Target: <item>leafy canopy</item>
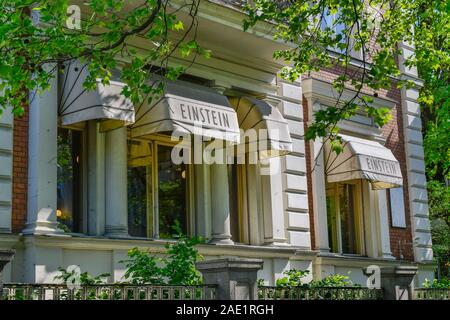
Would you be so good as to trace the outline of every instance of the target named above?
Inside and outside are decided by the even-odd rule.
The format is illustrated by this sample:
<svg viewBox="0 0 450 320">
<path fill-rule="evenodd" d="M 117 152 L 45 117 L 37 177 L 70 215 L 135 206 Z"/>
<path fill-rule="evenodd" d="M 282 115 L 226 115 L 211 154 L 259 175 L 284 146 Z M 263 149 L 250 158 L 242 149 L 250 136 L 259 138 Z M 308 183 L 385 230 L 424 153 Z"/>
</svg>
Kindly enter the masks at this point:
<svg viewBox="0 0 450 320">
<path fill-rule="evenodd" d="M 285 61 L 289 65 L 282 70 L 282 77 L 293 81 L 303 74 L 307 74 L 325 68 L 338 68 L 342 71 L 333 83 L 337 98 L 337 104 L 317 111 L 305 135 L 306 140 L 326 137 L 332 141 L 332 148 L 339 153 L 343 149 L 339 137 L 338 122 L 350 118 L 359 112 L 364 112 L 380 126 L 386 124 L 391 118 L 390 111 L 385 108 L 376 108 L 373 103 L 373 96 L 377 96 L 381 92 L 392 88 L 393 83 L 399 86 L 410 86 L 414 84 L 411 80 L 399 78 L 400 73 L 398 59 L 400 54 L 399 43 L 416 43 L 416 54 L 406 57 L 405 64 L 410 67 L 433 61 L 431 65 L 434 70 L 442 68 L 448 76 L 449 51 L 444 48 L 430 51 L 429 45 L 433 38 L 433 34 L 448 35 L 448 20 L 440 31 L 436 31 L 437 25 L 431 26 L 423 23 L 424 19 L 433 20 L 437 6 L 448 11 L 450 6 L 448 1 L 433 1 L 434 5 L 425 0 L 331 0 L 287 1 L 253 0 L 247 2 L 246 10 L 249 16 L 244 23 L 244 29 L 248 29 L 262 21 L 273 23 L 275 39 L 293 44 L 291 48 L 275 52 L 274 57 Z M 343 100 L 342 96 L 345 89 L 352 89 L 354 93 L 351 99 Z M 423 90 L 422 97 L 435 95 L 433 91 Z"/>
<path fill-rule="evenodd" d="M 155 284 L 160 285 L 164 284 L 175 285 L 197 285 L 202 283 L 202 279 L 201 275 L 195 266 L 196 262 L 204 258 L 198 252 L 195 246 L 204 241 L 199 237 L 189 237 L 183 234 L 179 222 L 173 226 L 175 242 L 166 244 L 166 255 L 162 257 L 134 248 L 128 251 L 129 259 L 121 262 L 126 263 L 127 270 L 124 276 L 125 280 L 135 284 Z"/>
<path fill-rule="evenodd" d="M 208 51 L 199 47 L 195 41 L 196 16 L 199 0 L 188 0 L 180 7 L 171 6 L 169 0 L 147 0 L 134 3 L 122 0 L 92 0 L 85 2 L 77 2 L 79 7 L 70 6 L 74 1 L 62 0 L 0 0 L 0 53 L 2 57 L 0 64 L 0 114 L 7 105 L 12 106 L 15 115 L 23 114 L 25 106 L 29 104 L 29 92 L 49 90 L 49 82 L 55 75 L 57 69 L 62 71 L 67 63 L 78 59 L 83 63 L 88 63 L 89 75 L 84 82 L 84 88 L 93 89 L 98 78 L 105 84 L 109 83 L 114 69 L 121 67 L 121 78 L 126 84 L 122 93 L 134 102 L 139 102 L 148 99 L 162 88 L 147 83 L 151 75 L 157 73 L 170 79 L 175 79 L 184 71 L 183 67 L 169 64 L 169 58 L 175 54 L 185 57 L 198 54 L 209 55 Z M 181 11 L 188 17 L 186 26 L 177 16 Z M 138 48 L 136 38 L 141 41 Z"/>
</svg>

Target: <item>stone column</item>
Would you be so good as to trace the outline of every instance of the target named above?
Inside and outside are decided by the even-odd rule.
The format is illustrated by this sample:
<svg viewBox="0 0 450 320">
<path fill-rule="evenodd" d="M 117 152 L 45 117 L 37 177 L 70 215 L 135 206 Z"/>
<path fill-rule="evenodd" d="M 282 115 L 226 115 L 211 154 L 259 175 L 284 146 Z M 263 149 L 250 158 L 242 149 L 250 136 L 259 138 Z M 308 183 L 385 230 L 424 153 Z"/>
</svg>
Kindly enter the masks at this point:
<svg viewBox="0 0 450 320">
<path fill-rule="evenodd" d="M 105 232 L 105 161 L 104 157 L 105 145 L 105 137 L 104 133 L 99 132 L 99 124 L 95 119 L 88 122 L 87 130 L 88 138 L 88 144 L 87 148 L 88 152 L 87 171 L 87 183 L 89 191 L 87 195 L 88 199 L 88 234 L 95 236 L 103 235 Z"/>
<path fill-rule="evenodd" d="M 414 286 L 413 281 L 418 269 L 416 266 L 401 266 L 381 268 L 381 286 L 383 290 L 384 298 L 386 300 L 412 300 L 414 292 Z"/>
<path fill-rule="evenodd" d="M 105 218 L 105 235 L 111 237 L 128 237 L 127 188 L 127 132 L 126 127 L 122 127 L 107 132 L 105 136 L 105 204 L 106 217 Z"/>
<path fill-rule="evenodd" d="M 50 89 L 39 94 L 36 92 L 30 92 L 29 131 L 28 158 L 28 199 L 27 222 L 23 234 L 43 234 L 62 232 L 57 227 L 56 211 L 57 203 L 57 125 L 58 108 L 57 87 L 57 74 L 55 65 L 46 65 L 45 68 L 50 70 L 55 68 L 54 78 L 50 80 Z"/>
<path fill-rule="evenodd" d="M 330 252 L 330 248 L 328 234 L 328 222 L 326 200 L 326 183 L 323 144 L 321 139 L 316 139 L 315 141 L 310 143 L 311 152 L 314 156 L 311 162 L 311 166 L 314 170 L 311 175 L 312 176 L 313 194 L 314 221 L 316 237 L 316 248 L 321 252 L 325 253 Z"/>
<path fill-rule="evenodd" d="M 211 202 L 210 165 L 204 164 L 195 164 L 194 167 L 195 180 L 196 212 L 196 234 L 205 238 L 211 239 Z"/>
<path fill-rule="evenodd" d="M 229 196 L 228 175 L 227 165 L 215 163 L 211 165 L 210 180 L 212 221 L 211 239 L 209 243 L 216 244 L 233 244 L 233 241 L 231 240 L 230 221 Z"/>
<path fill-rule="evenodd" d="M 14 250 L 0 250 L 0 300 L 2 300 L 3 294 L 3 274 L 2 274 L 4 266 L 12 260 L 14 256 L 15 252 Z"/>
<path fill-rule="evenodd" d="M 196 267 L 203 274 L 204 285 L 217 285 L 217 300 L 258 300 L 257 271 L 263 269 L 263 260 L 257 259 L 233 258 L 227 258 L 225 259 L 217 259 L 204 261 L 197 263 Z"/>
</svg>

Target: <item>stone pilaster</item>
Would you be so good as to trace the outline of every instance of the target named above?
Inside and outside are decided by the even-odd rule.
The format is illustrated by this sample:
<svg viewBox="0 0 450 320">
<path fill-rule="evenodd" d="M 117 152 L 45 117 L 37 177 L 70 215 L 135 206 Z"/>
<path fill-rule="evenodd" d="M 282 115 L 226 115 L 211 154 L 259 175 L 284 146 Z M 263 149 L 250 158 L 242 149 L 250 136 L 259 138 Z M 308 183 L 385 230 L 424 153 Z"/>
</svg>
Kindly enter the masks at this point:
<svg viewBox="0 0 450 320">
<path fill-rule="evenodd" d="M 88 121 L 87 128 L 87 148 L 88 152 L 87 169 L 87 182 L 89 191 L 87 195 L 88 199 L 88 234 L 95 236 L 103 235 L 105 231 L 105 151 L 105 134 L 99 132 L 99 124 L 96 120 Z"/>
<path fill-rule="evenodd" d="M 105 141 L 105 209 L 106 213 L 105 220 L 105 235 L 111 237 L 128 237 L 128 225 L 127 186 L 127 133 L 126 126 L 106 132 Z"/>
<path fill-rule="evenodd" d="M 287 120 L 293 144 L 293 152 L 280 158 L 281 160 L 283 188 L 284 212 L 284 218 L 286 225 L 286 234 L 288 241 L 291 245 L 301 247 L 305 249 L 311 249 L 311 241 L 309 217 L 307 187 L 305 149 L 302 99 L 302 89 L 300 85 L 300 79 L 294 83 L 285 82 L 284 80 L 278 79 L 279 90 L 278 94 L 281 99 L 279 107 L 285 119 Z"/>
<path fill-rule="evenodd" d="M 13 116 L 10 107 L 2 110 L 0 117 L 0 233 L 10 233 L 12 224 L 12 187 L 13 165 Z"/>
<path fill-rule="evenodd" d="M 227 164 L 215 164 L 217 163 L 211 165 L 210 172 L 211 180 L 210 178 L 211 188 L 211 200 L 212 226 L 210 243 L 217 244 L 233 244 L 231 237 L 229 200 L 228 177 Z"/>
<path fill-rule="evenodd" d="M 418 102 L 419 92 L 419 87 L 413 88 L 402 88 L 401 93 L 403 120 L 403 127 L 405 139 L 406 157 L 409 198 L 409 203 L 411 219 L 414 256 L 416 261 L 421 262 L 432 261 L 433 257 L 432 248 L 427 194 L 424 157 L 422 129 L 422 124 L 420 116 L 420 107 Z M 404 65 L 404 59 L 413 54 L 414 48 L 409 44 L 403 43 L 399 45 L 402 53 L 400 57 L 400 68 L 402 78 L 414 81 L 421 86 L 416 67 L 410 68 Z"/>
</svg>

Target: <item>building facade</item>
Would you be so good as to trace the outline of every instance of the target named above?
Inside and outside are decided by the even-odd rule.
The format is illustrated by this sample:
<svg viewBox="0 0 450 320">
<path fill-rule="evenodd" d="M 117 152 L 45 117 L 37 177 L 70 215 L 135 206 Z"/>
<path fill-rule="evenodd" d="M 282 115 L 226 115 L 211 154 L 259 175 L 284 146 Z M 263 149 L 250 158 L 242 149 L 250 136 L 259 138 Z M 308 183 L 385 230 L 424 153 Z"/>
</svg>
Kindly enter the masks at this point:
<svg viewBox="0 0 450 320">
<path fill-rule="evenodd" d="M 111 273 L 110 282 L 123 280 L 127 251 L 134 247 L 163 254 L 165 242 L 171 237 L 171 226 L 177 222 L 184 233 L 203 236 L 207 242 L 197 247 L 205 259 L 231 256 L 264 259 L 264 268 L 258 276 L 270 285 L 288 269 L 309 269 L 311 278 L 319 279 L 330 274 L 349 274 L 355 283 L 367 284 L 363 269 L 373 264 L 381 267 L 410 264 L 420 267 L 416 285 L 434 277 L 419 104 L 417 89 L 397 89 L 393 80 L 392 89 L 380 92 L 374 102 L 376 106 L 391 108 L 393 119 L 381 129 L 362 113 L 340 124 L 345 145 L 343 153 L 337 157 L 323 141 L 305 141 L 304 134 L 316 110 L 336 104 L 336 96 L 331 83 L 343 71 L 336 68 L 313 72 L 290 84 L 278 76 L 283 64 L 273 60 L 273 52 L 287 46 L 271 39 L 269 25 L 258 24 L 251 32 L 242 32 L 243 13 L 230 1 L 201 1 L 197 39 L 198 43 L 214 52 L 210 59 L 198 58 L 178 81 L 166 83 L 163 94 L 156 104 L 135 106 L 121 95 L 120 70 L 109 86 L 98 85 L 96 91 L 84 92 L 80 84 L 84 75 L 84 66 L 72 61 L 53 81 L 51 90 L 34 97 L 24 116 L 16 118 L 6 111 L 0 120 L 0 249 L 16 249 L 15 259 L 5 269 L 4 282 L 52 283 L 59 267 L 75 265 L 92 274 Z M 179 152 L 178 157 L 191 160 L 219 141 L 234 150 L 231 163 L 186 161 L 174 162 L 177 143 L 172 136 L 181 137 L 190 133 L 194 140 Z M 404 67 L 400 56 L 401 78 L 415 81 L 420 86 L 417 70 Z M 414 48 L 407 44 L 399 44 L 404 56 L 408 56 Z M 263 137 L 245 137 L 252 130 L 269 132 Z M 252 144 L 258 145 L 258 160 L 252 161 Z M 176 56 L 173 62 L 187 66 L 191 62 Z M 217 147 L 214 156 L 230 159 L 217 151 Z M 204 130 L 197 131 L 199 122 Z"/>
</svg>

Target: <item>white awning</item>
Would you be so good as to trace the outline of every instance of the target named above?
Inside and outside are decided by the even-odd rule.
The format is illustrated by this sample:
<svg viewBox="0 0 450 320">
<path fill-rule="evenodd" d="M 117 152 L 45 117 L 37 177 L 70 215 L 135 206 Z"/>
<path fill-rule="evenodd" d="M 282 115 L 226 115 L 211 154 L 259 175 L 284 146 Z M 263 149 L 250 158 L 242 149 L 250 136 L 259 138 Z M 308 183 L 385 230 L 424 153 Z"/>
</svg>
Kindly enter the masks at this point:
<svg viewBox="0 0 450 320">
<path fill-rule="evenodd" d="M 230 101 L 237 114 L 240 128 L 244 130 L 245 136 L 241 136 L 241 143 L 246 143 L 246 150 L 256 150 L 260 153 L 260 158 L 266 158 L 283 155 L 292 151 L 292 143 L 288 123 L 277 108 L 262 100 L 250 97 L 232 97 Z"/>
<path fill-rule="evenodd" d="M 124 97 L 121 93 L 124 84 L 116 79 L 111 80 L 109 85 L 105 86 L 98 81 L 95 90 L 87 90 L 83 87 L 83 83 L 88 73 L 87 64 L 82 65 L 78 62 L 71 62 L 65 66 L 64 72 L 59 81 L 61 95 L 58 109 L 62 124 L 67 125 L 78 123 L 84 121 L 97 119 L 102 120 L 108 120 L 108 127 L 127 125 L 134 122 L 134 107 L 130 100 Z"/>
<path fill-rule="evenodd" d="M 338 155 L 332 150 L 329 142 L 325 143 L 325 168 L 328 182 L 339 182 L 357 179 L 364 179 L 370 181 L 374 190 L 390 188 L 401 186 L 403 182 L 400 166 L 398 161 L 390 150 L 377 142 L 345 135 L 341 135 L 344 145 L 343 151 Z"/>
<path fill-rule="evenodd" d="M 180 81 L 175 82 L 169 81 L 164 81 L 164 94 L 151 105 L 144 103 L 136 108 L 136 122 L 131 126 L 131 130 L 132 137 L 138 137 L 155 133 L 168 132 L 180 136 L 191 134 L 199 135 L 217 139 L 239 143 L 240 133 L 236 113 L 229 103 L 228 99 L 214 90 L 209 88 Z"/>
</svg>

